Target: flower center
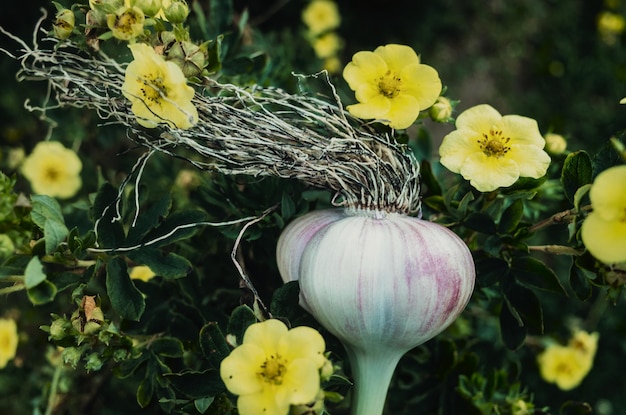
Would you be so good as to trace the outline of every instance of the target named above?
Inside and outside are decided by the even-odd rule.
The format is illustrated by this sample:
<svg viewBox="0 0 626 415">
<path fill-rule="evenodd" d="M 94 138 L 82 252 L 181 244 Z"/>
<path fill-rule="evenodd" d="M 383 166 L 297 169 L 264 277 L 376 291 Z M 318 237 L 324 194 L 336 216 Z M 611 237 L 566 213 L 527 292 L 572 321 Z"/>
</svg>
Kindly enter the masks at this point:
<svg viewBox="0 0 626 415">
<path fill-rule="evenodd" d="M 390 99 L 396 97 L 401 91 L 401 85 L 402 81 L 401 78 L 392 73 L 389 69 L 383 76 L 379 77 L 378 82 L 378 87 L 380 94 Z"/>
<path fill-rule="evenodd" d="M 143 85 L 140 89 L 145 100 L 149 101 L 151 103 L 155 104 L 160 105 L 160 101 L 163 96 L 167 96 L 167 88 L 165 87 L 163 78 L 157 76 L 149 80 L 145 78 L 140 81 Z"/>
<path fill-rule="evenodd" d="M 53 182 L 54 181 L 58 180 L 60 174 L 59 170 L 55 169 L 55 168 L 51 166 L 44 170 L 44 177 L 48 180 Z"/>
<path fill-rule="evenodd" d="M 498 158 L 502 157 L 510 150 L 510 146 L 508 144 L 510 141 L 510 137 L 503 137 L 502 130 L 494 126 L 490 129 L 488 134 L 482 133 L 483 138 L 477 140 L 481 150 L 488 156 Z"/>
<path fill-rule="evenodd" d="M 128 35 L 133 35 L 133 25 L 137 24 L 139 20 L 138 15 L 131 10 L 128 11 L 126 11 L 119 16 L 117 18 L 115 22 L 115 28 L 120 31 Z"/>
<path fill-rule="evenodd" d="M 263 381 L 277 385 L 282 384 L 284 375 L 286 371 L 286 361 L 278 355 L 277 356 L 271 355 L 261 366 L 261 370 L 258 374 L 262 379 Z"/>
</svg>

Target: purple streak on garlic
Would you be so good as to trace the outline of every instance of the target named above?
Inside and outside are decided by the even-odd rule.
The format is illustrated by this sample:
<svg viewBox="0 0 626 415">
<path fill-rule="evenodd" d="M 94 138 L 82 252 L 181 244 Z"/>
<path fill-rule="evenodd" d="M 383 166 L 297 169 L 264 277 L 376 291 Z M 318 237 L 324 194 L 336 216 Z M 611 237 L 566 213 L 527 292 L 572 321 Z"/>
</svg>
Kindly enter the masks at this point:
<svg viewBox="0 0 626 415">
<path fill-rule="evenodd" d="M 285 281 L 300 280 L 301 304 L 328 330 L 340 339 L 346 348 L 352 365 L 355 383 L 352 413 L 356 415 L 381 415 L 387 390 L 397 363 L 404 353 L 437 335 L 452 323 L 466 306 L 474 287 L 475 270 L 470 251 L 461 239 L 450 230 L 437 224 L 400 214 L 375 211 L 337 209 L 311 212 L 296 220 L 285 229 L 279 241 L 277 258 L 280 272 Z"/>
</svg>

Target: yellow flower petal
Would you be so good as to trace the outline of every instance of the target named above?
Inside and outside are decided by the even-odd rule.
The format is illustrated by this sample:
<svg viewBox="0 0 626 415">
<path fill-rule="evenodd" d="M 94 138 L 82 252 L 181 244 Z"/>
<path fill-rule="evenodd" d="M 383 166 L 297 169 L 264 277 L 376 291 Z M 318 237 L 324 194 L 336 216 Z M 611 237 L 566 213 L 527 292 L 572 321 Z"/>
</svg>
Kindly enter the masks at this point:
<svg viewBox="0 0 626 415">
<path fill-rule="evenodd" d="M 604 170 L 599 174 L 594 181 L 590 191 L 589 195 L 594 211 L 605 220 L 610 221 L 617 220 L 626 221 L 626 165 L 621 165 Z"/>
<path fill-rule="evenodd" d="M 470 181 L 471 185 L 481 192 L 489 192 L 501 187 L 508 187 L 515 183 L 519 177 L 519 170 L 517 164 L 512 160 L 505 158 L 499 158 L 489 157 L 483 153 L 474 153 L 465 160 L 460 172 L 465 179 Z"/>
<path fill-rule="evenodd" d="M 240 415 L 287 415 L 290 405 L 288 401 L 279 402 L 275 394 L 274 388 L 269 388 L 259 393 L 239 396 L 237 403 L 237 408 Z"/>
<path fill-rule="evenodd" d="M 318 331 L 306 326 L 300 326 L 288 331 L 288 333 L 281 338 L 278 347 L 278 352 L 288 360 L 294 360 L 300 358 L 309 359 L 315 363 L 316 369 L 322 367 L 326 361 L 324 354 L 325 346 L 325 341 Z"/>
<path fill-rule="evenodd" d="M 391 128 L 398 129 L 404 129 L 410 127 L 419 115 L 420 107 L 417 100 L 413 96 L 402 94 L 397 97 L 389 101 L 391 105 L 388 112 L 385 114 L 385 118 L 389 120 L 388 124 Z"/>
<path fill-rule="evenodd" d="M 17 351 L 18 341 L 18 336 L 17 325 L 13 319 L 0 319 L 0 369 L 5 368 L 9 361 L 15 357 Z"/>
<path fill-rule="evenodd" d="M 420 65 L 420 59 L 414 50 L 410 46 L 395 44 L 387 44 L 389 45 L 380 46 L 375 49 L 374 54 L 381 57 L 386 64 L 389 70 L 397 73 L 401 73 L 405 67 L 413 65 Z"/>
<path fill-rule="evenodd" d="M 406 81 L 403 85 L 403 94 L 412 95 L 417 101 L 417 105 L 420 110 L 430 107 L 436 102 L 442 89 L 442 84 L 437 72 L 433 67 L 422 64 L 417 65 L 411 65 L 403 69 L 400 73 L 400 77 Z"/>
<path fill-rule="evenodd" d="M 302 11 L 302 21 L 308 26 L 310 31 L 313 35 L 317 35 L 323 32 L 337 28 L 341 22 L 341 17 L 337 5 L 333 1 L 327 0 L 314 0 Z"/>
<path fill-rule="evenodd" d="M 264 384 L 258 374 L 259 369 L 266 359 L 266 354 L 261 348 L 253 344 L 243 344 L 234 350 L 221 362 L 220 369 L 220 375 L 229 391 L 238 395 L 247 395 L 261 392 L 264 388 Z"/>
<path fill-rule="evenodd" d="M 383 74 L 388 70 L 388 66 L 381 56 L 369 51 L 361 51 L 353 55 L 351 62 L 346 65 L 343 72 L 343 77 L 353 90 L 357 90 L 365 85 L 369 87 L 376 86 L 375 80 L 382 74 Z"/>
<path fill-rule="evenodd" d="M 260 348 L 268 355 L 273 355 L 277 353 L 279 341 L 288 331 L 286 325 L 279 320 L 275 319 L 270 319 L 260 323 L 256 323 L 249 326 L 244 335 L 243 344 L 253 344 Z"/>
<path fill-rule="evenodd" d="M 480 136 L 476 131 L 465 128 L 461 128 L 451 132 L 445 136 L 439 149 L 440 159 L 441 164 L 454 173 L 460 173 L 463 164 L 468 157 L 477 151 L 476 143 Z"/>
<path fill-rule="evenodd" d="M 468 129 L 480 133 L 487 132 L 495 125 L 499 124 L 502 118 L 501 114 L 490 105 L 482 104 L 470 108 L 464 111 L 457 117 L 455 125 L 457 129 Z"/>
<path fill-rule="evenodd" d="M 315 398 L 320 388 L 319 370 L 314 361 L 306 358 L 294 360 L 289 366 L 286 372 L 283 383 L 283 387 L 276 391 L 276 401 L 281 402 L 286 401 L 296 405 L 312 402 Z"/>
<path fill-rule="evenodd" d="M 500 125 L 504 134 L 517 144 L 524 145 L 531 145 L 543 150 L 546 141 L 540 133 L 536 120 L 526 117 L 515 115 L 507 115 L 502 117 Z"/>
<path fill-rule="evenodd" d="M 607 264 L 626 262 L 626 221 L 604 220 L 601 215 L 594 211 L 587 216 L 582 225 L 581 236 L 584 244 L 591 254 L 600 261 Z"/>
<path fill-rule="evenodd" d="M 391 107 L 391 101 L 381 96 L 374 97 L 366 102 L 347 106 L 346 109 L 353 115 L 358 118 L 383 120 L 388 121 L 387 115 Z"/>
<path fill-rule="evenodd" d="M 507 155 L 507 157 L 516 163 L 521 177 L 539 178 L 544 176 L 551 161 L 551 159 L 548 154 L 539 147 L 531 145 L 522 145 L 512 144 Z"/>
</svg>

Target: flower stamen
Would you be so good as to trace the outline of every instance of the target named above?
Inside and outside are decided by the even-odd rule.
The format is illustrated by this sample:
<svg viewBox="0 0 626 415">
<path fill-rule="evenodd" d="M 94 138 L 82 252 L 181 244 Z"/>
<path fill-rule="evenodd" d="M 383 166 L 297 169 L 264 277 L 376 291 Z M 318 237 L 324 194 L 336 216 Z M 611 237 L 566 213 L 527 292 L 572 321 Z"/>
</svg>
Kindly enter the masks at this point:
<svg viewBox="0 0 626 415">
<path fill-rule="evenodd" d="M 271 383 L 277 385 L 281 385 L 283 381 L 284 374 L 286 371 L 286 364 L 285 360 L 280 357 L 280 355 L 270 355 L 261 366 L 261 370 L 258 374 L 261 379 L 267 383 Z"/>
<path fill-rule="evenodd" d="M 489 134 L 484 133 L 482 134 L 483 138 L 478 140 L 477 141 L 483 153 L 490 157 L 494 157 L 498 158 L 502 157 L 510 150 L 510 146 L 506 145 L 510 142 L 510 137 L 503 137 L 502 130 L 495 127 L 492 127 L 489 132 Z"/>
<path fill-rule="evenodd" d="M 394 74 L 392 74 L 390 70 L 388 70 L 384 75 L 379 77 L 378 82 L 378 87 L 380 94 L 390 99 L 395 97 L 400 94 L 401 90 L 402 79 Z"/>
</svg>

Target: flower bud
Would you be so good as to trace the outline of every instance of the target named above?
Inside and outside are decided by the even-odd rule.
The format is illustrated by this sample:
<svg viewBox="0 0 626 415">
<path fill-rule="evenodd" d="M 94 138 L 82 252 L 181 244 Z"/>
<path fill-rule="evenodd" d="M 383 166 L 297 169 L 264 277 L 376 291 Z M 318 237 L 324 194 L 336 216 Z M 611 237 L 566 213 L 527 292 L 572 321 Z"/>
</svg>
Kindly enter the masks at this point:
<svg viewBox="0 0 626 415">
<path fill-rule="evenodd" d="M 548 133 L 544 136 L 546 143 L 545 149 L 549 154 L 554 155 L 559 155 L 564 153 L 567 147 L 567 143 L 565 139 L 562 135 L 552 133 Z"/>
<path fill-rule="evenodd" d="M 453 111 L 454 107 L 453 103 L 447 98 L 443 96 L 438 96 L 437 100 L 429 110 L 429 114 L 432 120 L 436 122 L 445 123 L 453 121 L 452 116 Z"/>
<path fill-rule="evenodd" d="M 142 10 L 145 15 L 150 17 L 154 17 L 158 13 L 162 6 L 162 0 L 135 0 L 131 2 L 131 5 L 137 7 Z"/>
<path fill-rule="evenodd" d="M 187 78 L 199 75 L 204 69 L 207 63 L 207 59 L 204 51 L 200 47 L 189 41 L 173 42 L 166 53 L 166 59 L 175 63 L 182 69 L 183 73 Z"/>
<path fill-rule="evenodd" d="M 75 16 L 73 12 L 69 9 L 65 9 L 60 11 L 56 15 L 56 19 L 53 25 L 53 31 L 56 38 L 63 40 L 69 38 L 72 33 L 75 26 Z"/>
<path fill-rule="evenodd" d="M 6 234 L 2 233 L 4 234 L 0 234 L 0 258 L 3 258 L 11 256 L 15 254 L 15 246 L 10 236 Z"/>
<path fill-rule="evenodd" d="M 466 306 L 474 287 L 475 269 L 470 251 L 458 236 L 443 226 L 400 214 L 363 210 L 327 210 L 311 212 L 297 219 L 284 230 L 278 242 L 277 259 L 279 270 L 284 281 L 300 280 L 300 304 L 344 344 L 352 365 L 355 382 L 355 392 L 353 398 L 353 414 L 381 414 L 387 389 L 397 363 L 404 353 L 434 337 L 451 324 Z"/>
<path fill-rule="evenodd" d="M 173 0 L 171 4 L 167 7 L 163 9 L 165 19 L 174 24 L 181 23 L 185 22 L 189 13 L 189 8 L 187 4 L 184 0 Z"/>
<path fill-rule="evenodd" d="M 324 411 L 325 406 L 324 401 L 325 396 L 324 391 L 320 389 L 315 400 L 311 403 L 299 405 L 292 405 L 290 409 L 289 415 L 321 415 Z"/>
<path fill-rule="evenodd" d="M 50 339 L 55 340 L 60 340 L 66 337 L 68 334 L 71 326 L 65 318 L 59 317 L 51 323 L 49 330 L 49 335 Z"/>
</svg>

